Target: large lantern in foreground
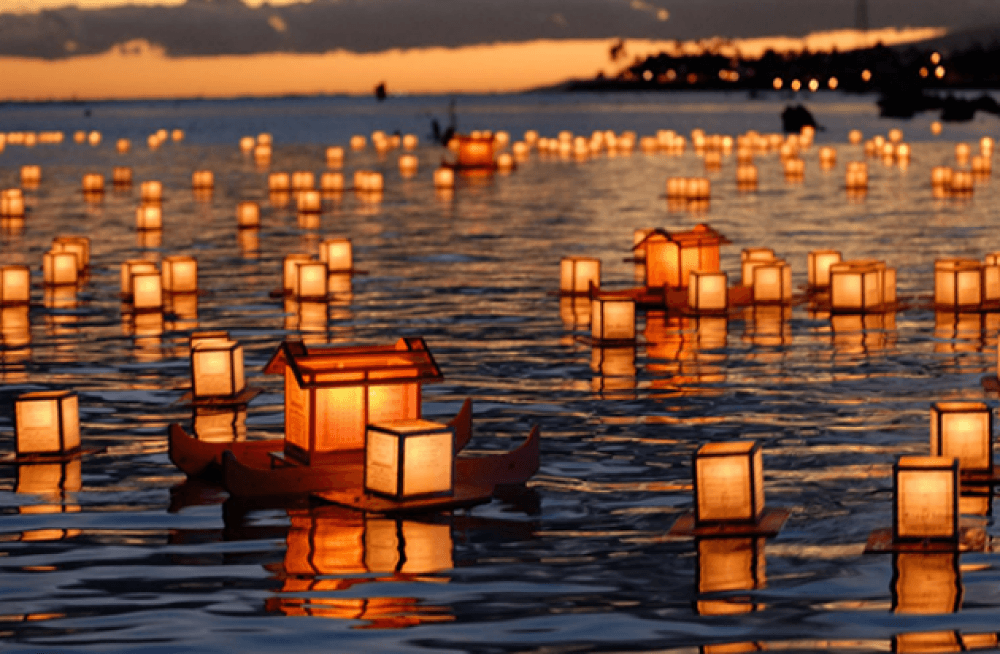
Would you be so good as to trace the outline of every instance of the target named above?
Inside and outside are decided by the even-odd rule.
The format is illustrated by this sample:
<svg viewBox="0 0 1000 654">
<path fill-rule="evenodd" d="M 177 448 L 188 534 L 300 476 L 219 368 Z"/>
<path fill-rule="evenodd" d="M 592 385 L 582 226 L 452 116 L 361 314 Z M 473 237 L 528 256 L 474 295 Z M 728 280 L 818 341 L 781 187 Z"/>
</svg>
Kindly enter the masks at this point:
<svg viewBox="0 0 1000 654">
<path fill-rule="evenodd" d="M 849 261 L 830 265 L 830 292 L 831 312 L 860 313 L 878 310 L 884 305 L 883 292 L 883 284 L 884 278 L 882 270 L 875 262 L 853 262 Z"/>
<path fill-rule="evenodd" d="M 694 458 L 695 519 L 698 524 L 718 522 L 757 522 L 763 514 L 764 498 L 762 452 L 760 445 L 757 441 L 709 443 L 699 448 Z"/>
<path fill-rule="evenodd" d="M 399 501 L 423 497 L 439 497 L 452 495 L 454 490 L 454 431 L 446 425 L 421 419 L 411 419 L 368 424 L 365 451 L 364 484 L 366 491 L 391 498 Z"/>
<path fill-rule="evenodd" d="M 235 397 L 245 389 L 244 360 L 242 346 L 237 342 L 218 339 L 207 339 L 199 342 L 192 348 L 191 357 L 192 392 L 195 399 L 224 398 Z"/>
<path fill-rule="evenodd" d="M 992 455 L 992 410 L 983 402 L 951 401 L 932 404 L 930 411 L 930 452 L 932 456 L 953 457 L 958 460 L 962 473 L 991 473 L 993 464 Z"/>
<path fill-rule="evenodd" d="M 73 454 L 80 449 L 80 436 L 77 394 L 66 391 L 44 391 L 22 394 L 15 400 L 15 433 L 18 458 L 49 457 L 60 457 Z"/>
<path fill-rule="evenodd" d="M 983 276 L 982 266 L 978 261 L 959 259 L 940 259 L 934 262 L 934 304 L 941 309 L 978 309 L 983 300 L 983 290 L 982 286 Z"/>
<path fill-rule="evenodd" d="M 957 542 L 959 537 L 958 517 L 959 485 L 959 465 L 957 459 L 942 457 L 926 457 L 904 456 L 899 459 L 894 468 L 893 541 L 934 541 Z"/>
<path fill-rule="evenodd" d="M 651 230 L 645 238 L 633 247 L 633 251 L 645 248 L 646 287 L 651 288 L 672 288 L 688 286 L 690 273 L 695 270 L 716 271 L 720 270 L 720 246 L 729 242 L 724 236 L 706 224 L 698 224 L 690 231 L 671 233 L 659 229 Z"/>
<path fill-rule="evenodd" d="M 494 168 L 494 141 L 492 136 L 457 136 L 459 145 L 458 152 L 458 165 L 463 168 Z"/>
</svg>

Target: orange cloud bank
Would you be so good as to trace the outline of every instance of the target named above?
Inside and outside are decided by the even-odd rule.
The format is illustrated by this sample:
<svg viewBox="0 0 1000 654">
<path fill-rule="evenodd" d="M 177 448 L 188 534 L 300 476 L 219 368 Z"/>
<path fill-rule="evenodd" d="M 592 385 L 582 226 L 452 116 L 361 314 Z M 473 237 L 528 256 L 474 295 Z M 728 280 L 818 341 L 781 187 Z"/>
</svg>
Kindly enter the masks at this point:
<svg viewBox="0 0 1000 654">
<path fill-rule="evenodd" d="M 321 54 L 266 54 L 196 58 L 173 58 L 143 42 L 127 43 L 102 54 L 55 61 L 8 57 L 0 58 L 0 100 L 38 100 L 261 96 L 332 93 L 368 94 L 379 81 L 385 81 L 390 92 L 425 93 L 515 91 L 559 82 L 568 78 L 593 76 L 599 71 L 614 72 L 608 58 L 609 40 L 542 41 L 449 48 L 434 48 L 361 54 L 338 51 Z M 670 41 L 628 40 L 628 57 L 640 57 L 663 51 L 698 51 L 707 44 L 753 56 L 771 47 L 778 50 L 825 49 L 835 46 L 843 50 L 881 41 L 887 45 L 943 36 L 945 30 L 929 29 L 884 30 L 863 35 L 850 31 L 815 34 L 799 39 L 781 38 L 681 43 Z"/>
</svg>

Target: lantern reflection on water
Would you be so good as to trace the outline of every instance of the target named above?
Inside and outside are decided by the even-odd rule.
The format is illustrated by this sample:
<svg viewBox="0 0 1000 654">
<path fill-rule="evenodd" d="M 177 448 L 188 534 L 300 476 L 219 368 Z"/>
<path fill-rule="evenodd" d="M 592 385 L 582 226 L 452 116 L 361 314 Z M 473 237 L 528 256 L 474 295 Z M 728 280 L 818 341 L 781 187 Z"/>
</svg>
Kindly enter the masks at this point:
<svg viewBox="0 0 1000 654">
<path fill-rule="evenodd" d="M 216 443 L 241 442 L 246 441 L 247 431 L 246 422 L 247 412 L 245 406 L 216 407 L 206 406 L 196 406 L 194 410 L 193 423 L 194 436 L 198 441 Z"/>
<path fill-rule="evenodd" d="M 954 458 L 958 460 L 962 473 L 992 473 L 993 460 L 992 453 L 992 411 L 985 403 L 952 401 L 932 404 L 930 411 L 930 456 Z"/>
<path fill-rule="evenodd" d="M 959 473 L 958 461 L 954 458 L 905 456 L 900 458 L 894 466 L 893 541 L 905 541 L 941 541 L 957 543 L 959 535 L 958 523 Z"/>
<path fill-rule="evenodd" d="M 766 584 L 764 539 L 759 537 L 741 538 L 697 538 L 698 573 L 697 588 L 699 594 L 724 593 L 730 594 L 736 591 L 748 591 L 762 588 Z M 717 599 L 707 599 L 699 598 L 696 602 L 696 609 L 699 615 L 728 615 L 751 612 L 761 608 L 746 597 L 727 597 Z"/>
<path fill-rule="evenodd" d="M 694 474 L 695 516 L 696 523 L 731 522 L 757 522 L 764 512 L 764 498 L 762 452 L 760 445 L 757 441 L 710 443 L 701 446 L 695 455 L 693 469 Z"/>
<path fill-rule="evenodd" d="M 634 390 L 636 383 L 636 368 L 635 364 L 636 354 L 634 346 L 593 347 L 591 353 L 591 369 L 595 374 L 591 382 L 591 390 L 597 393 L 602 393 L 607 397 L 620 392 Z"/>
<path fill-rule="evenodd" d="M 68 391 L 41 391 L 22 394 L 15 399 L 15 430 L 16 450 L 18 458 L 38 458 L 71 456 L 80 450 L 80 435 L 78 402 L 76 394 Z"/>
</svg>

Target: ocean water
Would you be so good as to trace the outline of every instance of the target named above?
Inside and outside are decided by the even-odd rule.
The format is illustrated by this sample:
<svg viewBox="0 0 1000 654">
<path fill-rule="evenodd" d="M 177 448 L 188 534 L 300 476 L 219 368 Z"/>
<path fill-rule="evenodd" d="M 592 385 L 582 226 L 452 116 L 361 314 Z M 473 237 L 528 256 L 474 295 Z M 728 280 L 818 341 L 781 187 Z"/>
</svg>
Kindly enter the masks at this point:
<svg viewBox="0 0 1000 654">
<path fill-rule="evenodd" d="M 996 250 L 997 183 L 981 182 L 969 202 L 934 199 L 929 184 L 931 166 L 954 162 L 954 143 L 997 134 L 992 120 L 980 119 L 930 135 L 930 117 L 882 122 L 870 97 L 831 95 L 808 101 L 822 127 L 816 142 L 838 148 L 837 168 L 821 172 L 814 147 L 804 152 L 805 183 L 787 184 L 775 154 L 757 157 L 761 186 L 754 194 L 737 193 L 733 157 L 715 174 L 710 209 L 700 214 L 671 210 L 663 196 L 666 177 L 703 174 L 697 154 L 598 156 L 582 163 L 535 155 L 509 175 L 460 180 L 452 196 L 434 193 L 430 173 L 447 152 L 426 142 L 431 116 L 447 124 L 449 97 L 348 98 L 0 106 L 0 130 L 99 129 L 102 145 L 8 146 L 0 155 L 0 188 L 16 186 L 21 164 L 42 165 L 42 184 L 26 194 L 30 212 L 23 225 L 4 223 L 0 262 L 31 265 L 35 286 L 29 311 L 4 310 L 0 400 L 0 452 L 14 452 L 12 400 L 25 391 L 69 388 L 79 395 L 83 444 L 94 451 L 62 467 L 0 464 L 0 641 L 5 652 L 253 651 L 666 652 L 996 649 L 1000 579 L 991 545 L 996 532 L 989 497 L 967 501 L 967 517 L 987 533 L 987 549 L 958 556 L 864 554 L 870 532 L 892 525 L 892 464 L 900 455 L 928 453 L 929 404 L 948 399 L 996 400 L 979 382 L 996 371 L 998 315 L 935 313 L 928 305 L 936 257 L 981 257 Z M 187 480 L 167 459 L 166 425 L 192 423 L 192 411 L 178 401 L 190 385 L 187 340 L 192 329 L 226 329 L 245 346 L 248 382 L 264 390 L 245 412 L 248 438 L 281 437 L 283 423 L 282 380 L 260 370 L 286 337 L 317 343 L 387 343 L 406 336 L 424 336 L 446 379 L 424 389 L 424 415 L 444 420 L 473 397 L 476 449 L 511 449 L 537 424 L 543 433 L 541 470 L 525 489 L 464 512 L 391 520 L 307 502 L 239 504 L 214 485 Z M 796 285 L 805 284 L 808 251 L 835 247 L 847 258 L 878 258 L 896 268 L 904 310 L 864 321 L 834 319 L 803 304 L 735 311 L 725 321 L 640 313 L 638 346 L 622 351 L 598 351 L 581 341 L 589 327 L 557 298 L 559 258 L 576 254 L 601 257 L 605 286 L 623 288 L 639 283 L 629 252 L 635 228 L 686 229 L 705 221 L 728 237 L 721 266 L 737 279 L 741 248 L 768 246 L 792 265 Z M 744 94 L 576 95 L 529 94 L 455 98 L 458 126 L 555 135 L 562 128 L 587 135 L 594 129 L 728 133 L 778 130 L 787 95 L 749 99 Z M 766 504 L 791 511 L 779 536 L 766 539 L 701 541 L 667 536 L 674 521 L 692 508 L 691 457 L 704 442 L 756 439 L 764 449 Z M 301 225 L 291 206 L 274 206 L 265 189 L 267 171 L 325 170 L 324 149 L 373 128 L 421 135 L 419 175 L 402 179 L 393 154 L 348 153 L 344 170 L 383 170 L 387 189 L 378 203 L 348 193 L 328 201 L 317 225 Z M 135 320 L 122 310 L 118 274 L 122 260 L 188 254 L 198 258 L 201 293 L 195 302 Z M 293 306 L 273 297 L 286 253 L 311 252 L 325 236 L 350 236 L 360 274 L 326 306 Z M 854 126 L 870 136 L 899 126 L 914 147 L 906 170 L 869 160 L 870 191 L 862 201 L 849 201 L 843 188 L 844 162 L 862 159 L 861 148 L 845 141 Z M 88 235 L 93 245 L 90 278 L 72 298 L 42 293 L 40 264 L 53 236 Z M 134 230 L 140 180 L 164 182 L 163 235 L 153 241 Z M 89 205 L 79 192 L 81 176 L 131 165 L 135 188 Z M 238 153 L 238 138 L 266 131 L 275 137 L 271 168 L 262 170 Z M 235 204 L 244 198 L 261 202 L 263 227 L 253 240 L 235 228 Z M 149 152 L 144 137 L 160 127 L 185 129 L 186 139 Z M 191 172 L 212 169 L 217 187 L 209 200 L 194 197 Z M 133 139 L 131 154 L 114 152 L 119 136 Z"/>
</svg>

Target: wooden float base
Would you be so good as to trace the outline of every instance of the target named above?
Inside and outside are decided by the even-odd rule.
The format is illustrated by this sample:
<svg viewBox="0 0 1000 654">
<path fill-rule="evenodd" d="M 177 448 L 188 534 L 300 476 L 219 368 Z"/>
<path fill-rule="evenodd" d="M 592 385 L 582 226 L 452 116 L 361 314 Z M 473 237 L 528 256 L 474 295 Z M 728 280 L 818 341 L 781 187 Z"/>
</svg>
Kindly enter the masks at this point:
<svg viewBox="0 0 1000 654">
<path fill-rule="evenodd" d="M 367 513 L 390 514 L 427 512 L 469 507 L 491 501 L 493 486 L 464 485 L 456 485 L 453 495 L 444 497 L 422 498 L 400 501 L 373 495 L 359 491 L 328 491 L 312 493 L 311 498 L 320 501 L 339 505 Z"/>
<path fill-rule="evenodd" d="M 194 399 L 192 391 L 188 391 L 174 403 L 185 407 L 202 408 L 225 407 L 243 405 L 247 404 L 263 391 L 263 389 L 252 387 L 248 387 L 239 393 L 230 397 L 218 397 L 202 398 Z"/>
<path fill-rule="evenodd" d="M 898 542 L 894 541 L 891 527 L 872 531 L 866 544 L 864 552 L 868 554 L 907 552 L 963 552 L 976 551 L 981 552 L 986 550 L 987 537 L 985 532 L 982 528 L 974 527 L 960 527 L 958 541 L 935 541 L 931 540 Z"/>
<path fill-rule="evenodd" d="M 670 537 L 696 537 L 701 538 L 724 537 L 772 537 L 778 534 L 790 515 L 790 511 L 783 509 L 766 509 L 758 522 L 750 523 L 734 522 L 703 525 L 697 525 L 693 511 L 686 513 L 679 517 L 667 533 Z"/>
</svg>

